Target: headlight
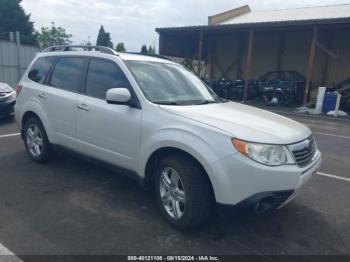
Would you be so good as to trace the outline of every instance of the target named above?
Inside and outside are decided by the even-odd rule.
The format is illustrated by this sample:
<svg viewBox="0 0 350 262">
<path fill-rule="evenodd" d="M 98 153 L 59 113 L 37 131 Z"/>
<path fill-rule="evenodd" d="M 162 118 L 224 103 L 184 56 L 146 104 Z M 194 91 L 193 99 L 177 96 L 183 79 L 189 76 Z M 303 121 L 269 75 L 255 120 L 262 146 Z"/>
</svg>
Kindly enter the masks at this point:
<svg viewBox="0 0 350 262">
<path fill-rule="evenodd" d="M 16 91 L 12 91 L 14 92 L 10 93 L 9 99 L 16 99 L 17 95 Z"/>
<path fill-rule="evenodd" d="M 286 164 L 295 164 L 294 158 L 290 152 L 285 146 L 277 145 L 273 145 L 253 143 L 240 140 L 236 139 L 232 139 L 232 143 L 237 150 L 242 154 L 250 158 L 255 161 L 265 165 L 272 166 L 278 166 Z"/>
<path fill-rule="evenodd" d="M 4 96 L 3 96 L 1 100 L 4 101 L 16 99 L 17 94 L 16 93 L 14 90 L 13 92 L 9 93 Z"/>
</svg>

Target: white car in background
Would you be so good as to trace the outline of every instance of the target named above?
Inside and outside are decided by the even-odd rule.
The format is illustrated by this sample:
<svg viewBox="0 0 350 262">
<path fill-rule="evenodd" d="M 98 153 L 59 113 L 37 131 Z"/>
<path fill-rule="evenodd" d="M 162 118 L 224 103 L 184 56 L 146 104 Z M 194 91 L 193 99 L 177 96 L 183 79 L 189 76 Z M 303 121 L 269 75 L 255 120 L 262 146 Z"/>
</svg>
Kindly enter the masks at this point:
<svg viewBox="0 0 350 262">
<path fill-rule="evenodd" d="M 181 229 L 197 226 L 205 221 L 215 204 L 227 207 L 249 204 L 258 213 L 281 207 L 293 198 L 298 190 L 318 169 L 321 163 L 321 155 L 310 130 L 302 124 L 281 116 L 249 106 L 220 99 L 198 78 L 182 66 L 171 61 L 155 57 L 115 52 L 107 48 L 97 47 L 90 51 L 80 51 L 72 47 L 53 47 L 37 55 L 17 87 L 18 96 L 15 108 L 16 120 L 21 130 L 27 152 L 34 161 L 43 162 L 48 160 L 54 148 L 58 146 L 121 168 L 124 174 L 132 175 L 143 185 L 154 185 L 160 211 L 170 224 Z"/>
</svg>

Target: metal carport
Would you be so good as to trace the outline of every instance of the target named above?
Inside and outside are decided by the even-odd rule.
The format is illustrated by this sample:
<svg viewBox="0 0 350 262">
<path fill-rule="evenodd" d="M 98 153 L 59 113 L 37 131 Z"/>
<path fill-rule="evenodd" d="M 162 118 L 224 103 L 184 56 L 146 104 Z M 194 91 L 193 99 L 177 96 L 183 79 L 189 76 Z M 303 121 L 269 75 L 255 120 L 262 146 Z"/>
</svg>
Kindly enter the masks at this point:
<svg viewBox="0 0 350 262">
<path fill-rule="evenodd" d="M 196 73 L 200 75 L 207 74 L 208 78 L 218 80 L 224 77 L 234 79 L 242 77 L 246 80 L 256 78 L 267 71 L 280 70 L 296 70 L 306 76 L 306 85 L 304 99 L 304 105 L 307 101 L 310 86 L 316 87 L 323 85 L 328 86 L 341 81 L 350 76 L 350 14 L 350 5 L 336 5 L 305 8 L 265 11 L 251 11 L 249 7 L 245 6 L 231 10 L 209 17 L 209 25 L 179 27 L 161 28 L 155 29 L 159 34 L 159 49 L 161 55 L 185 58 L 185 62 L 197 61 Z M 247 100 L 248 81 L 245 81 L 244 96 L 243 101 Z"/>
</svg>

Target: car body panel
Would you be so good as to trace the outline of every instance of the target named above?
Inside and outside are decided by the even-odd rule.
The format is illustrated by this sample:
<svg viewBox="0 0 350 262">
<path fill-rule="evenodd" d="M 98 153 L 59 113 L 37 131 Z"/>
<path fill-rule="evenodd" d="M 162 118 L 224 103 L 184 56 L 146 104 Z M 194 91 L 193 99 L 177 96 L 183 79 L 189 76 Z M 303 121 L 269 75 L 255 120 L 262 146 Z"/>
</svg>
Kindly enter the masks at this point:
<svg viewBox="0 0 350 262">
<path fill-rule="evenodd" d="M 182 150 L 194 157 L 203 167 L 211 182 L 217 202 L 225 204 L 236 204 L 250 195 L 264 191 L 297 190 L 306 181 L 304 172 L 312 165 L 312 170 L 306 174 L 315 173 L 321 162 L 320 151 L 308 166 L 302 168 L 296 165 L 284 165 L 276 167 L 264 166 L 240 154 L 232 144 L 232 138 L 261 143 L 285 145 L 295 143 L 310 137 L 311 131 L 306 127 L 292 120 L 263 110 L 233 102 L 191 106 L 171 106 L 157 105 L 148 101 L 123 60 L 133 60 L 166 63 L 174 63 L 159 58 L 128 54 L 113 55 L 97 52 L 76 51 L 78 52 L 67 52 L 41 53 L 36 57 L 49 56 L 81 56 L 107 59 L 118 64 L 127 77 L 140 104 L 140 109 L 126 105 L 117 105 L 109 104 L 105 101 L 85 96 L 84 94 L 74 94 L 61 90 L 53 90 L 27 79 L 28 69 L 20 82 L 24 87 L 18 98 L 19 103 L 16 107 L 16 118 L 20 128 L 24 114 L 29 111 L 35 112 L 42 121 L 51 143 L 56 143 L 70 148 L 81 153 L 136 172 L 141 179 L 145 179 L 147 164 L 153 154 L 164 147 Z M 44 101 L 38 97 L 44 87 L 49 98 Z M 87 104 L 89 111 L 81 111 L 76 109 L 79 104 Z"/>
<path fill-rule="evenodd" d="M 137 165 L 137 158 L 140 146 L 141 120 L 141 110 L 124 105 L 109 104 L 103 100 L 83 95 L 78 96 L 77 105 L 83 104 L 87 106 L 89 111 L 77 110 L 77 114 L 75 123 L 77 124 L 78 150 L 83 153 L 87 153 L 91 156 L 128 169 L 134 170 Z"/>
<path fill-rule="evenodd" d="M 293 120 L 264 110 L 234 102 L 215 104 L 197 106 L 160 106 L 166 111 L 182 115 L 200 122 L 216 127 L 229 133 L 233 136 L 242 140 L 260 143 L 277 144 L 291 144 L 305 139 L 311 135 L 311 131 L 303 125 Z"/>
</svg>

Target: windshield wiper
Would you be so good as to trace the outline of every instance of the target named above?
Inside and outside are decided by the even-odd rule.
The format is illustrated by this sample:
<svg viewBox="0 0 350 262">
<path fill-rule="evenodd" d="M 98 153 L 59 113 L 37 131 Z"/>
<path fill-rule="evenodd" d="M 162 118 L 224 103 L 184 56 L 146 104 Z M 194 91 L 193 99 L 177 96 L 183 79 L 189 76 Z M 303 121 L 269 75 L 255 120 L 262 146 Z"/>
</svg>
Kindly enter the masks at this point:
<svg viewBox="0 0 350 262">
<path fill-rule="evenodd" d="M 221 103 L 225 103 L 230 102 L 230 100 L 222 98 L 219 98 L 219 102 Z"/>
<path fill-rule="evenodd" d="M 202 102 L 198 103 L 198 105 L 202 105 L 209 104 L 217 103 L 217 101 L 213 100 L 203 100 L 205 101 L 200 101 Z"/>
<path fill-rule="evenodd" d="M 174 101 L 154 101 L 154 103 L 161 105 L 180 105 L 180 104 Z"/>
</svg>

